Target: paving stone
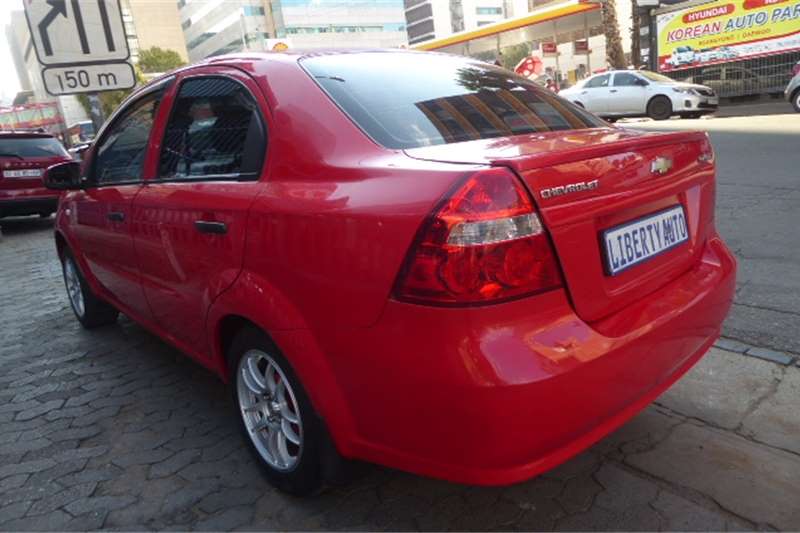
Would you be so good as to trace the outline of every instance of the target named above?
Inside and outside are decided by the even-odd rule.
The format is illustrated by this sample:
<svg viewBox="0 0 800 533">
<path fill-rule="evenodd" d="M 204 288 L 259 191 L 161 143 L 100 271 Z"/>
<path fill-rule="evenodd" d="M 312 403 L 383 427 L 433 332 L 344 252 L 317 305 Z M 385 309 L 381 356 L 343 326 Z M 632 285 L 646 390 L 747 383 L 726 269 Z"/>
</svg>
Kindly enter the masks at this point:
<svg viewBox="0 0 800 533">
<path fill-rule="evenodd" d="M 701 361 L 679 381 L 658 398 L 657 402 L 681 414 L 707 421 L 712 421 L 715 425 L 732 429 L 737 427 L 758 401 L 772 390 L 773 382 L 781 377 L 781 367 L 753 358 L 743 358 L 739 355 L 712 348 Z"/>
<path fill-rule="evenodd" d="M 132 452 L 112 459 L 112 462 L 117 465 L 124 468 L 133 465 L 145 465 L 158 463 L 172 456 L 174 452 L 164 449 L 158 449 L 154 450 L 148 450 L 136 452 Z"/>
<path fill-rule="evenodd" d="M 5 523 L 11 520 L 23 517 L 31 506 L 32 505 L 32 501 L 20 501 L 0 508 L 0 526 Z"/>
<path fill-rule="evenodd" d="M 0 455 L 4 455 L 22 453 L 47 447 L 51 445 L 51 441 L 44 438 L 38 439 L 24 439 L 13 442 L 0 445 Z"/>
<path fill-rule="evenodd" d="M 150 468 L 149 478 L 155 478 L 168 476 L 174 474 L 183 468 L 200 458 L 201 454 L 200 450 L 189 449 L 178 452 L 163 461 L 152 465 Z"/>
<path fill-rule="evenodd" d="M 199 531 L 226 531 L 231 530 L 246 524 L 250 521 L 253 515 L 254 511 L 251 507 L 248 506 L 244 507 L 239 507 L 228 509 L 207 518 L 197 523 L 193 529 Z"/>
<path fill-rule="evenodd" d="M 787 367 L 786 372 L 777 388 L 776 392 L 764 400 L 743 421 L 741 432 L 761 442 L 800 454 L 800 409 L 798 409 L 798 399 L 800 399 L 800 369 Z"/>
<path fill-rule="evenodd" d="M 94 481 L 69 487 L 59 492 L 45 495 L 42 499 L 36 501 L 27 513 L 32 516 L 48 513 L 60 508 L 74 501 L 87 497 L 93 493 L 97 485 Z"/>
<path fill-rule="evenodd" d="M 800 529 L 800 508 L 797 504 L 797 496 L 800 492 L 800 456 L 759 445 L 728 432 L 692 424 L 684 424 L 677 427 L 671 435 L 650 451 L 629 456 L 626 461 L 637 468 L 679 486 L 686 486 L 710 496 L 724 508 L 732 510 L 738 515 L 758 524 L 766 524 L 779 529 Z"/>
<path fill-rule="evenodd" d="M 740 521 L 726 513 L 704 507 L 673 493 L 662 490 L 657 497 L 651 504 L 659 513 L 666 522 L 665 529 L 669 531 L 719 531 L 738 530 L 745 531 L 753 529 L 749 525 Z"/>
<path fill-rule="evenodd" d="M 136 498 L 132 496 L 100 496 L 96 497 L 86 497 L 72 501 L 63 508 L 74 516 L 100 511 L 110 511 L 123 508 L 135 502 Z"/>
<path fill-rule="evenodd" d="M 43 460 L 32 461 L 14 464 L 9 464 L 0 466 L 0 479 L 7 476 L 24 473 L 31 473 L 41 471 L 53 466 L 57 463 L 51 459 L 41 459 Z"/>
<path fill-rule="evenodd" d="M 15 416 L 15 420 L 20 421 L 26 421 L 38 417 L 60 407 L 64 402 L 64 400 L 50 400 L 52 401 L 45 402 L 20 412 Z"/>
<path fill-rule="evenodd" d="M 786 353 L 764 348 L 749 348 L 746 353 L 750 356 L 755 357 L 780 364 L 785 365 L 791 364 L 794 358 Z"/>
<path fill-rule="evenodd" d="M 65 526 L 70 522 L 72 518 L 68 513 L 59 510 L 55 510 L 46 514 L 35 516 L 28 516 L 7 522 L 2 527 L 9 531 L 60 531 L 65 530 Z"/>
<path fill-rule="evenodd" d="M 201 510 L 207 513 L 212 514 L 224 509 L 230 508 L 241 505 L 249 505 L 256 501 L 263 493 L 263 490 L 245 488 L 241 489 L 225 490 L 211 494 L 202 499 L 198 505 Z"/>
<path fill-rule="evenodd" d="M 719 338 L 713 345 L 724 350 L 725 350 L 742 354 L 746 352 L 751 346 L 736 340 L 727 338 Z"/>
</svg>

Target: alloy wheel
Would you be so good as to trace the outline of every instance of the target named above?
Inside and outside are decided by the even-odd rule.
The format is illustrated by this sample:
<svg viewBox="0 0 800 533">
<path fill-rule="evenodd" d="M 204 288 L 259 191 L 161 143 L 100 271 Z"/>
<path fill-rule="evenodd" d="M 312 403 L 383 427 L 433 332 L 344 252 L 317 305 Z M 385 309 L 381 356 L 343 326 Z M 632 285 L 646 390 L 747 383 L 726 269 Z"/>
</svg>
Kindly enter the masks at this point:
<svg viewBox="0 0 800 533">
<path fill-rule="evenodd" d="M 67 257 L 64 264 L 64 275 L 67 292 L 72 306 L 78 316 L 83 318 L 85 311 L 85 307 L 80 278 L 73 260 Z"/>
<path fill-rule="evenodd" d="M 260 350 L 254 349 L 246 352 L 240 360 L 236 379 L 237 395 L 240 412 L 248 434 L 259 454 L 270 467 L 282 472 L 291 471 L 298 465 L 303 449 L 303 429 L 301 417 L 295 393 L 283 370 L 270 355 Z"/>
</svg>

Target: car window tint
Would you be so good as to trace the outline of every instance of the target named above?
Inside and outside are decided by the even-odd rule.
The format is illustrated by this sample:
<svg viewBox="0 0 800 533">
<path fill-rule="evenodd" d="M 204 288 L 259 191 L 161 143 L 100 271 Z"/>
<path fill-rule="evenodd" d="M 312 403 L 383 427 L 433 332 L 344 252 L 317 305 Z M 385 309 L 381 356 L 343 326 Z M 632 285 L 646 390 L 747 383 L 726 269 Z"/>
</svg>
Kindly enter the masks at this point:
<svg viewBox="0 0 800 533">
<path fill-rule="evenodd" d="M 637 85 L 638 77 L 632 74 L 628 73 L 616 73 L 614 76 L 613 86 L 633 86 Z"/>
<path fill-rule="evenodd" d="M 99 185 L 136 181 L 141 179 L 142 169 L 148 146 L 149 136 L 160 100 L 163 91 L 157 91 L 143 97 L 130 105 L 109 127 L 98 144 L 92 165 L 94 182 Z"/>
<path fill-rule="evenodd" d="M 590 88 L 607 87 L 609 82 L 610 74 L 604 74 L 591 79 L 587 81 L 584 87 L 586 88 Z"/>
<path fill-rule="evenodd" d="M 331 98 L 364 132 L 381 145 L 394 149 L 401 149 L 554 130 L 569 130 L 601 126 L 597 119 L 532 82 L 507 70 L 466 58 L 435 54 L 371 52 L 310 56 L 302 59 L 301 64 Z"/>
<path fill-rule="evenodd" d="M 218 77 L 189 79 L 182 84 L 166 129 L 159 167 L 160 179 L 200 179 L 210 177 L 225 177 L 258 176 L 265 151 L 264 134 L 257 104 L 250 92 L 241 84 L 230 79 Z"/>
<path fill-rule="evenodd" d="M 54 137 L 32 137 L 0 138 L 0 157 L 31 158 L 44 157 L 63 156 L 68 157 L 68 154 L 61 143 Z"/>
</svg>

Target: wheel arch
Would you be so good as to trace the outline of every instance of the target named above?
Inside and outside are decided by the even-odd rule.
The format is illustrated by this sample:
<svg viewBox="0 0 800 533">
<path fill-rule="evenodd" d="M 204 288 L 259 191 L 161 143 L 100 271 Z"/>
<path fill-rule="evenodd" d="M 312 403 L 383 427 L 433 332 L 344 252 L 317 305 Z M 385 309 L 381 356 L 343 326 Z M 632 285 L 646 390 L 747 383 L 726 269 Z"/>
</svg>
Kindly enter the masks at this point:
<svg viewBox="0 0 800 533">
<path fill-rule="evenodd" d="M 211 307 L 207 319 L 211 336 L 211 348 L 212 364 L 226 383 L 231 380 L 227 353 L 236 334 L 244 328 L 251 327 L 260 331 L 277 348 L 290 364 L 305 389 L 314 408 L 321 417 L 340 453 L 349 457 L 353 441 L 357 439 L 351 411 L 333 370 L 331 362 L 315 336 L 294 307 L 268 282 L 255 273 L 242 273 L 232 287 L 220 295 Z"/>
</svg>

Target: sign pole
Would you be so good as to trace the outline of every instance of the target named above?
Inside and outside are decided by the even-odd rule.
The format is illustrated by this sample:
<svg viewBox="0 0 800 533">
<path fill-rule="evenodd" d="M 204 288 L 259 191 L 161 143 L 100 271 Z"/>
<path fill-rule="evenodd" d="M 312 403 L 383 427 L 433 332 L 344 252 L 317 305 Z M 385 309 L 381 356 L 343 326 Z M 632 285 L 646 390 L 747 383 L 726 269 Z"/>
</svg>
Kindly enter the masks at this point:
<svg viewBox="0 0 800 533">
<path fill-rule="evenodd" d="M 100 99 L 98 93 L 94 92 L 87 95 L 90 109 L 90 115 L 94 128 L 95 133 L 98 132 L 105 119 Z"/>
</svg>

